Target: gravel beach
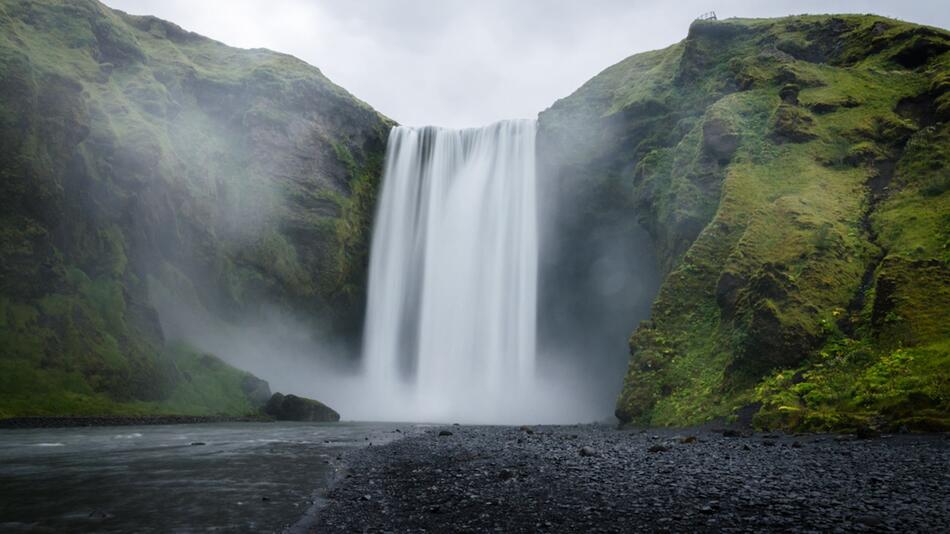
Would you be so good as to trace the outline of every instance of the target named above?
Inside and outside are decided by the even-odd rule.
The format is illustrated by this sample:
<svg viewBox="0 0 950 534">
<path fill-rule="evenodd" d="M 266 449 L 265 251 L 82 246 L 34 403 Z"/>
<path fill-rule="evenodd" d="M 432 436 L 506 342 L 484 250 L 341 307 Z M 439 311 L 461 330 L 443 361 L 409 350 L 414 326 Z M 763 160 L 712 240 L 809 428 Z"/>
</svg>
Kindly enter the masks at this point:
<svg viewBox="0 0 950 534">
<path fill-rule="evenodd" d="M 618 430 L 606 425 L 511 427 L 452 426 L 430 428 L 385 445 L 354 450 L 345 459 L 348 468 L 328 493 L 326 503 L 311 527 L 311 532 L 477 532 L 786 531 L 906 531 L 947 532 L 950 528 L 950 435 L 898 435 L 864 439 L 835 435 L 792 435 L 704 430 Z"/>
</svg>

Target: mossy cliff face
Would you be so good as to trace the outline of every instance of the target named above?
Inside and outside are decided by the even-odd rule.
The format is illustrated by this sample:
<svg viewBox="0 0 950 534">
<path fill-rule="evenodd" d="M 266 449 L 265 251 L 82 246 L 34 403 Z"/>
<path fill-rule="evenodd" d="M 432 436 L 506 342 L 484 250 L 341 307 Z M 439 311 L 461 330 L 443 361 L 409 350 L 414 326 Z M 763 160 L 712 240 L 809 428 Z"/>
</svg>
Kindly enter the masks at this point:
<svg viewBox="0 0 950 534">
<path fill-rule="evenodd" d="M 198 374 L 222 379 L 220 399 L 231 396 L 240 373 L 166 344 L 153 302 L 156 295 L 202 310 L 227 322 L 256 315 L 265 306 L 277 307 L 307 321 L 315 331 L 358 331 L 371 211 L 390 122 L 298 59 L 269 51 L 233 49 L 155 18 L 130 16 L 89 0 L 72 2 L 3 0 L 0 4 L 0 298 L 0 415 L 157 410 L 174 403 L 176 412 L 241 411 L 243 406 L 201 398 Z"/>
<path fill-rule="evenodd" d="M 950 180 L 946 160 L 950 155 L 950 33 L 873 16 L 804 16 L 769 20 L 696 21 L 684 41 L 666 49 L 634 56 L 608 69 L 540 115 L 539 148 L 558 182 L 618 189 L 652 236 L 664 278 L 648 320 L 630 337 L 631 361 L 616 411 L 622 422 L 679 426 L 752 411 L 759 426 L 816 429 L 870 427 L 950 428 Z"/>
</svg>

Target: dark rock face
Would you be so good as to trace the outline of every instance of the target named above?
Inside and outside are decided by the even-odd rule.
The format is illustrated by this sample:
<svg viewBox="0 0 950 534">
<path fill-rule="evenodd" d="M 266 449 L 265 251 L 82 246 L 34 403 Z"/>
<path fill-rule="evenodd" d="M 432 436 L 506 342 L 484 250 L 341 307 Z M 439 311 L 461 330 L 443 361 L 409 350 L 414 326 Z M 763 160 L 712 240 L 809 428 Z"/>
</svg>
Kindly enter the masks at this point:
<svg viewBox="0 0 950 534">
<path fill-rule="evenodd" d="M 264 408 L 264 412 L 278 420 L 285 421 L 316 422 L 335 422 L 340 420 L 340 416 L 337 412 L 320 402 L 315 400 L 296 396 L 291 394 L 285 395 L 278 392 L 271 397 Z"/>
<path fill-rule="evenodd" d="M 272 397 L 268 382 L 251 375 L 246 375 L 242 381 L 242 390 L 254 407 L 263 407 L 268 404 Z"/>
<path fill-rule="evenodd" d="M 772 136 L 778 143 L 803 143 L 816 138 L 817 134 L 813 131 L 815 122 L 811 114 L 797 106 L 783 102 L 775 111 L 772 121 L 773 129 Z"/>
</svg>

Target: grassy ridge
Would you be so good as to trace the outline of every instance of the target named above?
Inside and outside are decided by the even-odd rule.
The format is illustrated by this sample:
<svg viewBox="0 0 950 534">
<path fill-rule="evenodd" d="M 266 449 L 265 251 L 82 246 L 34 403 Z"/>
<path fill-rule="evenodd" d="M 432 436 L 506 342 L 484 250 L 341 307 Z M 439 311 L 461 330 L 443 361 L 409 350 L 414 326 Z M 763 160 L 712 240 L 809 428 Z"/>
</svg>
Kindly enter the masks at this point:
<svg viewBox="0 0 950 534">
<path fill-rule="evenodd" d="M 362 294 L 355 288 L 366 265 L 367 187 L 377 175 L 390 122 L 325 78 L 320 71 L 292 57 L 265 50 L 236 50 L 155 18 L 126 15 L 89 0 L 75 2 L 4 0 L 0 2 L 0 287 L 0 365 L 6 372 L 0 396 L 0 413 L 5 415 L 123 413 L 245 413 L 247 406 L 235 384 L 240 371 L 201 363 L 210 361 L 186 348 L 168 346 L 151 297 L 155 293 L 225 321 L 252 320 L 268 305 L 292 313 L 319 333 L 358 330 Z"/>
<path fill-rule="evenodd" d="M 950 42 L 947 32 L 878 17 L 848 15 L 693 23 L 688 39 L 667 49 L 634 56 L 610 68 L 541 115 L 542 142 L 566 145 L 571 131 L 606 133 L 578 141 L 564 173 L 588 178 L 619 173 L 635 192 L 631 205 L 653 236 L 666 278 L 655 301 L 651 320 L 641 325 L 631 338 L 631 364 L 616 409 L 622 420 L 644 424 L 680 425 L 736 415 L 743 406 L 756 406 L 756 423 L 769 427 L 827 429 L 865 426 L 931 428 L 950 427 L 950 368 L 947 353 L 950 325 L 948 234 L 950 211 L 945 157 L 950 151 L 947 135 L 947 82 Z"/>
</svg>

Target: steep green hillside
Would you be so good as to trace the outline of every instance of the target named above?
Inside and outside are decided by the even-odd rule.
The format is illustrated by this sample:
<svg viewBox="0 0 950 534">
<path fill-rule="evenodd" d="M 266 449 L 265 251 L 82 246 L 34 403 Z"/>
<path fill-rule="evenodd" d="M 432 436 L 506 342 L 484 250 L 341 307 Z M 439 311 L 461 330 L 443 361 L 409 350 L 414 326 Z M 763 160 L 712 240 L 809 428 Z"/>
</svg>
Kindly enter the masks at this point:
<svg viewBox="0 0 950 534">
<path fill-rule="evenodd" d="M 630 340 L 632 358 L 616 411 L 622 421 L 641 424 L 692 424 L 718 417 L 734 417 L 750 406 L 760 426 L 810 429 L 870 427 L 950 428 L 950 183 L 946 160 L 950 157 L 950 33 L 879 17 L 846 15 L 694 22 L 686 40 L 666 49 L 637 55 L 612 66 L 541 115 L 539 147 L 552 161 L 548 170 L 561 183 L 587 183 L 613 192 L 651 233 L 665 279 L 653 306 L 651 320 L 640 325 Z"/>
<path fill-rule="evenodd" d="M 327 80 L 318 70 L 292 57 L 265 50 L 236 50 L 154 18 L 129 16 L 90 0 L 1 0 L 0 5 L 0 359 L 0 415 L 169 411 L 178 413 L 245 412 L 247 403 L 239 387 L 243 373 L 179 347 L 167 347 L 153 302 L 156 297 L 182 302 L 227 321 L 253 317 L 269 306 L 287 310 L 319 331 L 353 331 L 359 328 L 371 209 L 390 121 Z"/>
</svg>

